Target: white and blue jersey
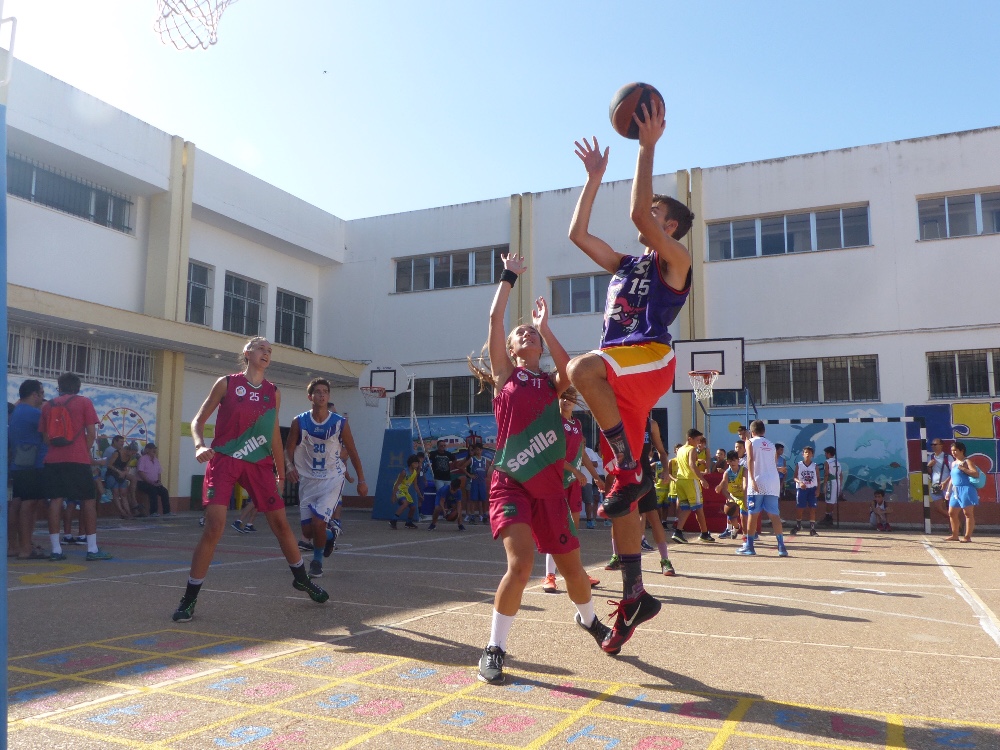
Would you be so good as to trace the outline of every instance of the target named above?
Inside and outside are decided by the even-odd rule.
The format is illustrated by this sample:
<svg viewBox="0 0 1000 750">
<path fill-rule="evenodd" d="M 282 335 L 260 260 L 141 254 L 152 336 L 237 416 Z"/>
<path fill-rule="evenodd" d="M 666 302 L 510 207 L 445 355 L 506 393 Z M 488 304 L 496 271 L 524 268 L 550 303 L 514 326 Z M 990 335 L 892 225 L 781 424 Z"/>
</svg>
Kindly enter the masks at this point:
<svg viewBox="0 0 1000 750">
<path fill-rule="evenodd" d="M 472 457 L 468 469 L 473 476 L 469 486 L 470 501 L 479 502 L 486 501 L 488 497 L 486 481 L 486 471 L 488 460 L 484 456 Z"/>
<path fill-rule="evenodd" d="M 300 478 L 325 479 L 343 475 L 346 467 L 340 456 L 341 450 L 341 434 L 345 421 L 344 417 L 334 412 L 330 412 L 326 419 L 320 423 L 315 422 L 309 410 L 295 417 L 300 429 L 300 438 L 294 452 L 294 463 Z"/>
<path fill-rule="evenodd" d="M 299 441 L 294 450 L 294 464 L 299 476 L 299 496 L 300 516 L 304 524 L 313 516 L 329 522 L 340 502 L 345 480 L 346 465 L 341 458 L 341 435 L 346 419 L 338 413 L 330 412 L 326 419 L 318 423 L 313 418 L 310 410 L 295 417 L 300 429 Z"/>
</svg>

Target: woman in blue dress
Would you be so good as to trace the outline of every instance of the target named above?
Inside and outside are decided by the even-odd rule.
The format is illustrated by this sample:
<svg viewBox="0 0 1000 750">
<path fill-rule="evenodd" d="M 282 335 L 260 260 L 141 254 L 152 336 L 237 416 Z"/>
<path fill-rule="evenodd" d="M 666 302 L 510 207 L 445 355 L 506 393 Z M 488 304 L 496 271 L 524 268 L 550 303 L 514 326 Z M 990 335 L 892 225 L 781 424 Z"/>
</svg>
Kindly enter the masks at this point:
<svg viewBox="0 0 1000 750">
<path fill-rule="evenodd" d="M 946 493 L 946 499 L 948 504 L 951 533 L 945 540 L 950 541 L 970 542 L 975 525 L 974 508 L 979 504 L 977 488 L 972 484 L 971 479 L 979 476 L 980 470 L 966 456 L 966 447 L 964 443 L 957 441 L 952 444 L 951 452 L 953 459 L 951 470 L 951 483 Z M 960 537 L 960 511 L 965 514 L 965 535 Z"/>
</svg>

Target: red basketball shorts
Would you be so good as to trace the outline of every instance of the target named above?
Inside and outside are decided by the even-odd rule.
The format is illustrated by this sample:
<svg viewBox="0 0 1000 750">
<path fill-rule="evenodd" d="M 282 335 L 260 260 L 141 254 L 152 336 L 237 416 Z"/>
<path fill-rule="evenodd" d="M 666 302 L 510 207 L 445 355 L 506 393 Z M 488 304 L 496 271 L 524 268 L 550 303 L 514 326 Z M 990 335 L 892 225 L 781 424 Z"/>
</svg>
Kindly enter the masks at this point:
<svg viewBox="0 0 1000 750">
<path fill-rule="evenodd" d="M 494 539 L 498 538 L 504 528 L 519 523 L 529 524 L 538 553 L 556 555 L 565 554 L 580 547 L 580 542 L 573 524 L 565 496 L 541 499 L 531 497 L 523 486 L 503 473 L 497 471 L 491 487 L 489 502 L 491 527 Z"/>
<path fill-rule="evenodd" d="M 258 511 L 265 513 L 284 508 L 284 502 L 277 489 L 273 460 L 267 460 L 260 463 L 250 463 L 216 452 L 208 463 L 203 484 L 202 506 L 215 505 L 223 505 L 228 507 L 235 484 L 238 483 L 245 489 Z"/>
<path fill-rule="evenodd" d="M 628 443 L 634 458 L 638 460 L 644 441 L 646 422 L 650 411 L 661 397 L 669 391 L 673 384 L 676 361 L 673 350 L 669 345 L 656 342 L 649 342 L 644 344 L 612 347 L 592 351 L 604 360 L 608 381 L 614 391 Z M 602 457 L 609 472 L 614 456 L 609 445 L 602 435 Z"/>
</svg>

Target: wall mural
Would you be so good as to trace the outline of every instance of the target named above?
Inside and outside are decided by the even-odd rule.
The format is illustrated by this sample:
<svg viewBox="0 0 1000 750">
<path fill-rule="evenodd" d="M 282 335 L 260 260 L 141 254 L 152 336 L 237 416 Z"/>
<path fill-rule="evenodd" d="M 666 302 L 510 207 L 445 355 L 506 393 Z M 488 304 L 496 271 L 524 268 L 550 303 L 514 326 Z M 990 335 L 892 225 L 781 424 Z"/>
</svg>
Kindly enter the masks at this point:
<svg viewBox="0 0 1000 750">
<path fill-rule="evenodd" d="M 95 456 L 100 456 L 115 435 L 122 435 L 128 443 L 135 441 L 141 450 L 147 442 L 155 441 L 157 402 L 158 398 L 156 393 L 93 385 L 84 383 L 79 394 L 91 399 L 100 422 L 94 449 Z M 11 404 L 18 400 L 18 390 L 22 382 L 29 378 L 8 374 L 7 399 Z M 42 381 L 47 401 L 58 394 L 56 381 L 44 378 L 33 378 Z"/>
</svg>

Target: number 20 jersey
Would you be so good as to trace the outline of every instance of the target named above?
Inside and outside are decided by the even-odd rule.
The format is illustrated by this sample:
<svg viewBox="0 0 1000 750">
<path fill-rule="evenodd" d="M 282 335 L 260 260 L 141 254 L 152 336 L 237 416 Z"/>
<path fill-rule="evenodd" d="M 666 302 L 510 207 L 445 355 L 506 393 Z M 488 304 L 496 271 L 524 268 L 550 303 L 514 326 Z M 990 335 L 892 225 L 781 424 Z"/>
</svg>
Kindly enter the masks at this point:
<svg viewBox="0 0 1000 750">
<path fill-rule="evenodd" d="M 311 411 L 307 411 L 295 417 L 300 427 L 300 438 L 294 452 L 294 463 L 300 478 L 325 479 L 341 476 L 346 468 L 340 457 L 341 449 L 341 434 L 345 420 L 343 416 L 331 411 L 326 419 L 320 423 L 314 422 Z"/>
</svg>

